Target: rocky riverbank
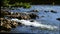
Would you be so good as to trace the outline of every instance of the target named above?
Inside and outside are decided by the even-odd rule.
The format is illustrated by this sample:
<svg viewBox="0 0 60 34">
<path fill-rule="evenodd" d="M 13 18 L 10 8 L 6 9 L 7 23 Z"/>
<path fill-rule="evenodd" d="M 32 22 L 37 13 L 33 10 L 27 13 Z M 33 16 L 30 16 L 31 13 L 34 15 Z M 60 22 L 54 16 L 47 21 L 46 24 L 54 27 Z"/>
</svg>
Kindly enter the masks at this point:
<svg viewBox="0 0 60 34">
<path fill-rule="evenodd" d="M 33 19 L 37 19 L 35 18 L 39 16 L 33 13 L 19 13 L 15 12 L 17 13 L 6 11 L 1 10 L 1 11 L 0 24 L 1 24 L 0 27 L 1 27 L 0 32 L 9 31 L 13 28 L 15 28 L 19 25 L 21 24 L 14 21 L 9 20 L 12 18 L 16 18 L 21 20 L 22 19 L 26 20 Z M 9 18 L 4 18 L 7 17 Z"/>
<path fill-rule="evenodd" d="M 9 20 L 11 19 L 0 18 L 0 25 L 1 23 L 0 28 L 1 26 L 0 32 L 6 31 L 10 31 L 12 27 L 13 28 L 14 28 L 18 26 L 18 23 L 14 21 Z"/>
<path fill-rule="evenodd" d="M 11 31 L 12 28 L 15 28 L 23 22 L 19 23 L 13 20 L 11 22 L 11 19 L 16 18 L 20 20 L 24 19 L 22 20 L 27 20 L 39 18 L 39 17 L 36 13 L 40 12 L 37 10 L 33 10 L 26 12 L 10 12 L 5 10 L 1 10 L 1 11 L 0 15 L 1 13 L 0 22 L 1 25 L 0 26 L 1 27 L 0 32 L 9 31 Z M 49 11 L 43 11 L 47 13 L 49 12 L 54 13 L 56 14 L 57 12 L 53 10 Z M 28 24 L 31 22 L 34 22 L 34 20 L 32 20 L 29 22 L 28 20 L 29 23 L 26 24 Z M 60 18 L 55 19 L 58 20 L 60 20 Z M 43 17 L 45 16 L 40 16 Z M 24 21 L 23 24 L 25 23 Z M 35 24 L 34 23 L 34 25 L 35 25 Z M 40 23 L 40 25 L 41 25 L 41 24 Z M 26 21 L 26 22 L 27 22 L 27 21 Z"/>
</svg>

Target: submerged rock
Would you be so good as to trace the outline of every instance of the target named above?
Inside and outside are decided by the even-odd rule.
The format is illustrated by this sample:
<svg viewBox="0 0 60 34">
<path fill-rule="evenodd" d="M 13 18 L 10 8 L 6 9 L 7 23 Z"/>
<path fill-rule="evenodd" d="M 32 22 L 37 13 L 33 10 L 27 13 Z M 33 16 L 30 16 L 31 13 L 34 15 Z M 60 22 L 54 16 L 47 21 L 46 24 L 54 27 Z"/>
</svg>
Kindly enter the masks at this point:
<svg viewBox="0 0 60 34">
<path fill-rule="evenodd" d="M 58 13 L 56 11 L 52 10 L 50 11 L 53 13 Z"/>
<path fill-rule="evenodd" d="M 50 11 L 45 11 L 47 10 L 43 11 L 46 12 L 46 13 Z"/>
<path fill-rule="evenodd" d="M 32 10 L 29 12 L 40 12 L 37 10 Z"/>
<path fill-rule="evenodd" d="M 58 18 L 56 19 L 60 21 L 60 18 Z"/>
<path fill-rule="evenodd" d="M 46 16 L 42 16 L 40 17 L 44 17 Z"/>
<path fill-rule="evenodd" d="M 34 20 L 30 20 L 30 22 L 34 22 Z"/>
</svg>

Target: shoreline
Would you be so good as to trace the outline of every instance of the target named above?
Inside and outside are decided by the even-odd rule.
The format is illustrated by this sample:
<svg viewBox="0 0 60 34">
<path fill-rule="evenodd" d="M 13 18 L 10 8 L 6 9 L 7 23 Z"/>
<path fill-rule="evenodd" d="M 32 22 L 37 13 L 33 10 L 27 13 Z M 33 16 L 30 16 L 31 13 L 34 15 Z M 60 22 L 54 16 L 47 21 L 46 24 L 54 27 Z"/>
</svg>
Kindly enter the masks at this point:
<svg viewBox="0 0 60 34">
<path fill-rule="evenodd" d="M 37 15 L 35 14 L 30 13 L 30 12 L 34 12 L 34 13 L 36 12 L 36 13 L 39 13 L 39 11 L 38 10 L 32 10 L 30 12 L 27 12 L 27 14 L 26 13 L 15 13 L 13 12 L 13 13 L 10 12 L 10 13 L 9 12 L 3 12 L 1 14 L 3 13 L 4 14 L 5 13 L 5 16 L 9 17 L 9 18 L 17 18 L 20 19 L 23 22 L 27 23 L 27 21 L 24 20 L 29 20 L 33 18 L 34 20 L 32 20 L 31 22 L 34 22 L 35 19 Z M 57 12 L 53 10 L 50 11 L 48 12 L 46 11 L 44 11 L 44 13 L 49 13 L 50 12 L 50 13 L 52 13 L 52 14 L 56 14 Z M 7 16 L 7 15 L 10 15 L 10 16 Z M 34 18 L 34 15 L 35 15 L 35 18 Z M 60 20 L 60 18 L 57 19 Z M 44 17 L 43 15 L 42 17 Z M 24 19 L 23 21 L 22 19 Z M 32 25 L 31 27 L 33 27 Z M 16 15 L 18 15 L 16 16 Z M 30 22 L 28 21 L 28 22 Z M 29 14 L 30 13 L 30 14 Z M 15 15 L 15 16 L 14 15 Z M 4 18 L 4 17 L 3 17 Z M 58 26 L 58 25 L 57 25 Z"/>
</svg>

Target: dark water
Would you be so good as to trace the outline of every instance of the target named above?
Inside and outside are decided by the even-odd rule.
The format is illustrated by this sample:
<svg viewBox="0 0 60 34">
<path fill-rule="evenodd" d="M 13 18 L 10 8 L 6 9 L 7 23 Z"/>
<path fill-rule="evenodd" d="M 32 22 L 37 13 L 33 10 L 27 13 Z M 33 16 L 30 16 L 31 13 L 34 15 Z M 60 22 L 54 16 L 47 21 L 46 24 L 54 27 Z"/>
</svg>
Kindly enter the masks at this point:
<svg viewBox="0 0 60 34">
<path fill-rule="evenodd" d="M 40 18 L 36 18 L 36 21 L 43 23 L 42 24 L 55 26 L 59 27 L 59 30 L 55 31 L 47 30 L 42 30 L 38 28 L 33 27 L 25 26 L 24 25 L 20 26 L 17 27 L 12 29 L 11 32 L 16 33 L 30 33 L 43 34 L 59 34 L 60 30 L 60 21 L 56 20 L 56 18 L 60 18 L 60 6 L 55 5 L 57 6 L 47 5 L 32 5 L 32 7 L 28 9 L 25 9 L 21 7 L 22 8 L 17 7 L 19 8 L 12 10 L 9 11 L 18 12 L 28 12 L 32 10 L 36 10 L 40 11 L 36 13 L 39 17 Z M 53 10 L 57 12 L 58 13 L 52 13 L 49 11 Z M 44 12 L 45 10 L 49 12 Z M 42 17 L 43 16 L 45 17 Z"/>
</svg>

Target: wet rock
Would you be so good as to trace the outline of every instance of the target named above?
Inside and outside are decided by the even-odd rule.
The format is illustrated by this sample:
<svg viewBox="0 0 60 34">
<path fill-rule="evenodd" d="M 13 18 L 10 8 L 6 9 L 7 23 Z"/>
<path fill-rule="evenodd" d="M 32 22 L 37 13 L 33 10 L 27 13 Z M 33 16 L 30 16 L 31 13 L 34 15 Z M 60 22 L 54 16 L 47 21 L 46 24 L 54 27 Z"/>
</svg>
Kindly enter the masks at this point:
<svg viewBox="0 0 60 34">
<path fill-rule="evenodd" d="M 3 24 L 3 27 L 5 31 L 10 31 L 11 30 L 11 26 L 8 24 Z"/>
<path fill-rule="evenodd" d="M 40 12 L 37 10 L 33 10 L 30 12 Z"/>
<path fill-rule="evenodd" d="M 21 14 L 16 18 L 21 19 L 27 20 L 30 19 L 30 16 L 28 15 Z"/>
<path fill-rule="evenodd" d="M 30 22 L 34 22 L 34 20 L 30 20 Z"/>
<path fill-rule="evenodd" d="M 10 12 L 9 11 L 5 11 L 1 10 L 1 14 L 10 15 Z"/>
<path fill-rule="evenodd" d="M 4 17 L 6 15 L 10 15 L 10 12 L 1 10 L 1 14 L 0 12 L 1 16 L 0 17 Z"/>
<path fill-rule="evenodd" d="M 0 31 L 2 30 L 6 31 L 10 31 L 12 27 L 13 28 L 14 28 L 18 26 L 18 23 L 14 21 L 8 20 L 10 19 L 0 18 L 0 25 L 1 23 L 0 28 L 1 28 Z"/>
<path fill-rule="evenodd" d="M 6 15 L 7 17 L 12 18 L 24 19 L 27 19 L 28 17 L 29 16 L 25 15 L 22 14 L 17 13 L 13 15 Z"/>
<path fill-rule="evenodd" d="M 53 13 L 58 13 L 56 11 L 52 10 L 50 11 Z"/>
<path fill-rule="evenodd" d="M 18 24 L 18 25 L 22 25 L 19 21 Z"/>
<path fill-rule="evenodd" d="M 45 11 L 47 10 L 43 11 L 46 12 L 46 13 L 50 11 Z"/>
<path fill-rule="evenodd" d="M 0 18 L 1 21 L 3 18 Z"/>
<path fill-rule="evenodd" d="M 6 22 L 4 18 L 0 18 L 1 22 L 0 25 L 1 23 L 0 28 L 1 26 L 1 30 L 7 30 L 5 31 L 9 30 L 7 31 L 11 30 L 11 28 L 10 24 Z M 2 19 L 2 20 L 1 21 L 1 19 Z"/>
<path fill-rule="evenodd" d="M 60 21 L 60 18 L 58 18 L 56 19 Z"/>
<path fill-rule="evenodd" d="M 0 31 L 4 30 L 2 31 L 10 31 L 11 29 L 12 28 L 8 28 L 1 26 L 0 27 L 1 27 L 0 30 Z"/>
<path fill-rule="evenodd" d="M 29 15 L 28 15 L 26 15 L 21 18 L 26 20 L 31 18 L 30 17 Z"/>
<path fill-rule="evenodd" d="M 44 17 L 46 16 L 42 16 L 40 17 Z"/>
<path fill-rule="evenodd" d="M 14 28 L 18 26 L 18 25 L 19 24 L 14 21 L 11 22 L 11 27 Z"/>
<path fill-rule="evenodd" d="M 29 26 L 32 27 L 34 26 Z"/>
<path fill-rule="evenodd" d="M 9 24 L 3 23 L 5 24 L 0 25 L 1 29 L 0 30 L 10 31 L 11 30 L 11 26 Z"/>
<path fill-rule="evenodd" d="M 37 19 L 35 18 L 40 16 L 37 15 L 32 13 L 28 15 L 32 18 L 30 19 Z"/>
<path fill-rule="evenodd" d="M 24 19 L 24 20 L 33 19 L 37 19 L 35 18 L 39 16 L 33 13 L 27 13 L 29 14 L 23 13 L 15 13 L 17 14 L 10 15 L 6 15 L 7 17 L 12 18 Z"/>
</svg>

